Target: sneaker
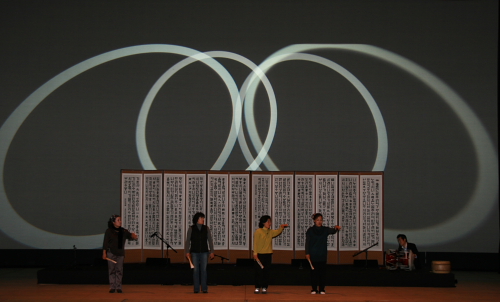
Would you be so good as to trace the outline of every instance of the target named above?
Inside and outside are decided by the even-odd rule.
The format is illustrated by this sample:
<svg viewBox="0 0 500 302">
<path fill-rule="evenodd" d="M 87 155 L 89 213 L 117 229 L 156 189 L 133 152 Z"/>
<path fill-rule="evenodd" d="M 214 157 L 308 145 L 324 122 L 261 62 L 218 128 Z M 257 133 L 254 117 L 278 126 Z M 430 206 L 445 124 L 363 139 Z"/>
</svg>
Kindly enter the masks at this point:
<svg viewBox="0 0 500 302">
<path fill-rule="evenodd" d="M 124 292 L 120 289 L 117 289 L 117 293 L 122 293 Z"/>
<path fill-rule="evenodd" d="M 255 294 L 259 294 L 260 293 L 260 289 L 259 288 L 255 288 L 254 293 Z"/>
<path fill-rule="evenodd" d="M 204 293 L 208 293 L 208 291 L 206 289 L 205 291 L 201 291 Z"/>
<path fill-rule="evenodd" d="M 116 290 L 115 289 L 111 289 L 110 288 L 109 293 L 115 293 Z"/>
<path fill-rule="evenodd" d="M 321 290 L 320 293 L 321 294 L 323 295 L 327 293 L 323 290 Z"/>
<path fill-rule="evenodd" d="M 262 294 L 267 294 L 267 288 L 262 288 Z"/>
<path fill-rule="evenodd" d="M 317 291 L 315 290 L 311 290 L 311 294 L 317 294 Z"/>
</svg>

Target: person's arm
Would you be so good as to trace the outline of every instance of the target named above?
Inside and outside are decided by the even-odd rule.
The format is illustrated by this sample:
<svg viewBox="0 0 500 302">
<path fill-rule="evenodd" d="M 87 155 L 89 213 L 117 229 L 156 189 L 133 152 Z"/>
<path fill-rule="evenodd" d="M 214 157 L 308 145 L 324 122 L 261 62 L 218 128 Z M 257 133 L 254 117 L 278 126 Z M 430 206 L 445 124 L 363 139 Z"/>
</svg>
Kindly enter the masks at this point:
<svg viewBox="0 0 500 302">
<path fill-rule="evenodd" d="M 275 230 L 270 230 L 272 238 L 273 238 L 279 235 L 283 232 L 284 228 L 290 226 L 287 224 L 282 224 L 279 229 Z"/>
<path fill-rule="evenodd" d="M 305 257 L 310 260 L 310 251 L 309 253 L 310 247 L 309 248 L 310 240 L 310 233 L 309 228 L 306 233 L 305 251 L 306 256 Z"/>
<path fill-rule="evenodd" d="M 253 258 L 257 260 L 259 260 L 258 257 L 259 247 L 261 238 L 259 230 L 261 229 L 257 229 L 254 234 L 253 251 Z"/>
<path fill-rule="evenodd" d="M 188 258 L 191 256 L 190 250 L 191 242 L 191 238 L 192 228 L 190 227 L 189 226 L 185 241 L 185 253 Z"/>
<path fill-rule="evenodd" d="M 333 234 L 337 233 L 337 230 L 338 232 L 341 228 L 340 226 L 336 226 L 332 228 L 329 228 L 329 234 Z"/>
<path fill-rule="evenodd" d="M 109 234 L 108 230 L 106 230 L 103 242 L 103 252 L 102 259 L 106 260 L 107 256 L 107 251 L 109 248 Z"/>
<path fill-rule="evenodd" d="M 214 259 L 215 255 L 214 254 L 214 250 L 213 239 L 210 228 L 207 225 L 207 236 L 209 247 L 210 256 L 209 256 L 211 260 Z"/>
</svg>

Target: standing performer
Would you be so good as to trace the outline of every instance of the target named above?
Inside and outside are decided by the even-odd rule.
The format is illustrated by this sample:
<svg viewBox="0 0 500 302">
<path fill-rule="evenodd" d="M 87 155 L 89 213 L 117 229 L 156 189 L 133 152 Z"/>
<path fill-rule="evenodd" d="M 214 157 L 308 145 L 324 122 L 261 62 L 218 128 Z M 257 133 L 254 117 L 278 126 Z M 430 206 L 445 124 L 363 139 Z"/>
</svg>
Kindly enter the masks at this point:
<svg viewBox="0 0 500 302">
<path fill-rule="evenodd" d="M 214 254 L 213 239 L 209 227 L 204 225 L 205 219 L 205 214 L 198 212 L 193 217 L 193 225 L 188 230 L 185 245 L 185 251 L 187 251 L 186 258 L 191 259 L 194 266 L 193 275 L 194 293 L 199 293 L 200 289 L 200 278 L 201 280 L 201 286 L 203 293 L 208 293 L 207 278 L 207 268 L 208 258 L 214 259 Z"/>
<path fill-rule="evenodd" d="M 317 213 L 312 216 L 314 223 L 314 225 L 307 230 L 305 247 L 306 251 L 306 258 L 311 262 L 314 269 L 311 269 L 311 283 L 312 287 L 311 294 L 317 294 L 319 285 L 319 294 L 325 294 L 325 281 L 327 257 L 327 239 L 330 234 L 334 234 L 342 228 L 338 225 L 333 228 L 325 227 L 323 225 L 323 217 L 321 213 Z"/>
<path fill-rule="evenodd" d="M 278 230 L 270 230 L 272 224 L 270 216 L 266 215 L 260 218 L 259 225 L 259 229 L 255 230 L 254 239 L 253 256 L 256 261 L 255 266 L 255 289 L 254 293 L 257 294 L 261 292 L 267 294 L 269 271 L 272 260 L 272 238 L 273 238 L 281 234 L 284 228 L 288 226 L 288 224 L 282 224 Z"/>
<path fill-rule="evenodd" d="M 105 233 L 103 245 L 103 259 L 108 261 L 108 268 L 110 287 L 109 293 L 117 292 L 122 294 L 123 261 L 125 254 L 124 244 L 126 240 L 137 240 L 138 236 L 134 233 L 130 233 L 128 230 L 121 227 L 122 223 L 121 217 L 118 215 L 112 215 L 108 222 L 108 228 Z"/>
</svg>

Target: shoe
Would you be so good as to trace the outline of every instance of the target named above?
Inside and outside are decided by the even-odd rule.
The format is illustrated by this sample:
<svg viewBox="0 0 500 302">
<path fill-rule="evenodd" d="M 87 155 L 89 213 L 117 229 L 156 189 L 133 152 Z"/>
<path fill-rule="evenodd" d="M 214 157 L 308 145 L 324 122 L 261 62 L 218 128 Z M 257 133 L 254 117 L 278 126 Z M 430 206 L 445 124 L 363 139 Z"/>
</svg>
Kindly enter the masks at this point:
<svg viewBox="0 0 500 302">
<path fill-rule="evenodd" d="M 208 291 L 203 291 L 203 293 L 208 293 Z"/>
<path fill-rule="evenodd" d="M 122 293 L 124 292 L 120 289 L 117 289 L 117 293 Z"/>
<path fill-rule="evenodd" d="M 199 293 L 199 291 L 194 291 L 195 294 Z"/>
<path fill-rule="evenodd" d="M 317 291 L 315 290 L 311 290 L 311 294 L 317 294 Z"/>
<path fill-rule="evenodd" d="M 267 288 L 262 288 L 262 294 L 267 294 Z"/>
<path fill-rule="evenodd" d="M 255 288 L 254 293 L 255 294 L 259 294 L 260 293 L 260 289 L 259 288 Z"/>
<path fill-rule="evenodd" d="M 110 288 L 109 293 L 115 293 L 115 289 L 111 289 Z"/>
<path fill-rule="evenodd" d="M 321 294 L 323 295 L 327 293 L 323 290 L 321 290 L 320 293 Z"/>
</svg>

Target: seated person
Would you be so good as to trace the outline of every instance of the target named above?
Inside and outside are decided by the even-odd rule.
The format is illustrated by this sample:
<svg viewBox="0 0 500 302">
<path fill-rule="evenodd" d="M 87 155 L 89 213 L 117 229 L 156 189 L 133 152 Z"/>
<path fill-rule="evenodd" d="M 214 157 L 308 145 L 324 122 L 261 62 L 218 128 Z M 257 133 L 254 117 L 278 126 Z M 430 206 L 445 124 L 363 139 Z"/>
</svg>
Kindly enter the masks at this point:
<svg viewBox="0 0 500 302">
<path fill-rule="evenodd" d="M 413 255 L 412 257 L 413 257 L 412 261 L 415 267 L 415 268 L 419 268 L 418 251 L 418 250 L 415 244 L 407 242 L 407 238 L 404 234 L 400 234 L 396 236 L 399 244 L 398 251 L 399 252 L 405 253 L 411 251 Z"/>
</svg>

